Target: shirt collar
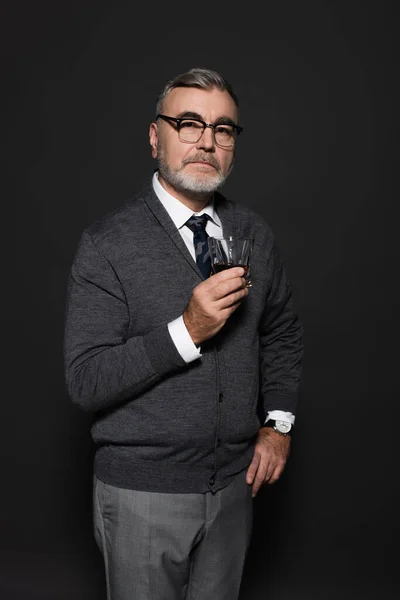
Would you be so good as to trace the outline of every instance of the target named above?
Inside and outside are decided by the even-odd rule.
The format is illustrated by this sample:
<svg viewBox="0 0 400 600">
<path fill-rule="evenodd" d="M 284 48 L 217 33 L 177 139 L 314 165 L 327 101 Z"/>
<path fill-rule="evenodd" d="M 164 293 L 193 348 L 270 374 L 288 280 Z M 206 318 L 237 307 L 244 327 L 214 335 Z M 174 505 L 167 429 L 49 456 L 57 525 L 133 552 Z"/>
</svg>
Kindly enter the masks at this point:
<svg viewBox="0 0 400 600">
<path fill-rule="evenodd" d="M 212 201 L 208 204 L 198 213 L 193 213 L 193 211 L 164 189 L 158 178 L 158 172 L 156 171 L 153 176 L 152 182 L 154 191 L 178 229 L 184 226 L 188 219 L 194 214 L 198 216 L 206 213 L 216 225 L 220 227 L 222 226 L 221 221 L 214 207 L 214 202 Z"/>
</svg>

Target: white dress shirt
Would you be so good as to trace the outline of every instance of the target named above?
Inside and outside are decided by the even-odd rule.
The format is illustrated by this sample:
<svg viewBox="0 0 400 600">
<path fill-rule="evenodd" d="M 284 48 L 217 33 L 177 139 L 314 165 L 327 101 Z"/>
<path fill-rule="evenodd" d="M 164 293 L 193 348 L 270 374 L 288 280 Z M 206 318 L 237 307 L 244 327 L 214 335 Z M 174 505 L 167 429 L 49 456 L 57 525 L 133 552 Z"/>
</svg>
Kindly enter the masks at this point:
<svg viewBox="0 0 400 600">
<path fill-rule="evenodd" d="M 193 239 L 194 233 L 186 225 L 187 220 L 194 215 L 199 216 L 206 213 L 209 217 L 206 226 L 206 233 L 211 237 L 219 237 L 223 236 L 222 224 L 212 202 L 208 204 L 199 212 L 194 213 L 191 209 L 167 192 L 158 180 L 158 172 L 156 171 L 153 176 L 152 182 L 155 193 L 179 231 L 181 236 L 194 260 L 196 260 Z M 202 356 L 200 347 L 196 347 L 190 336 L 183 319 L 183 315 L 168 323 L 169 332 L 176 347 L 183 360 L 188 363 L 198 359 Z M 294 415 L 289 412 L 275 410 L 268 413 L 266 420 L 272 419 L 288 421 L 293 424 L 295 419 Z"/>
</svg>

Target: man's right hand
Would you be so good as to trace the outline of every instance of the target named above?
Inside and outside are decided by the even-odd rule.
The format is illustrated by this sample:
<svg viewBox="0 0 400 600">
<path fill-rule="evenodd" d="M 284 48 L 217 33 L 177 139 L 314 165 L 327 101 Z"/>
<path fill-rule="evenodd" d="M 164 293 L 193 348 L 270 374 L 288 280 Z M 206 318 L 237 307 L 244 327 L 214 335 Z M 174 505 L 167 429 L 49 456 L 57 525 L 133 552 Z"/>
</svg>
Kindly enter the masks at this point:
<svg viewBox="0 0 400 600">
<path fill-rule="evenodd" d="M 215 335 L 224 325 L 230 316 L 235 311 L 249 291 L 244 278 L 244 269 L 240 267 L 234 267 L 211 276 L 195 287 L 190 300 L 183 314 L 184 323 L 194 343 L 198 345 Z"/>
</svg>

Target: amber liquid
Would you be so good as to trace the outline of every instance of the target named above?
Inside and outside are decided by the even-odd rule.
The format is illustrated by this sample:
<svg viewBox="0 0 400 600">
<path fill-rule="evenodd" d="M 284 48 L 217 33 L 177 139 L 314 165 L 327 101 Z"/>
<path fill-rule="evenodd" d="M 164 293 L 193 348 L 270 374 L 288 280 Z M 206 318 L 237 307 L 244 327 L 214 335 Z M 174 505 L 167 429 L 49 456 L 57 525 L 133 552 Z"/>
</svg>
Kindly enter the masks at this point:
<svg viewBox="0 0 400 600">
<path fill-rule="evenodd" d="M 245 272 L 244 275 L 245 278 L 249 269 L 248 265 L 244 265 L 231 263 L 213 263 L 212 267 L 214 274 L 218 273 L 225 270 L 235 267 L 242 267 Z"/>
</svg>

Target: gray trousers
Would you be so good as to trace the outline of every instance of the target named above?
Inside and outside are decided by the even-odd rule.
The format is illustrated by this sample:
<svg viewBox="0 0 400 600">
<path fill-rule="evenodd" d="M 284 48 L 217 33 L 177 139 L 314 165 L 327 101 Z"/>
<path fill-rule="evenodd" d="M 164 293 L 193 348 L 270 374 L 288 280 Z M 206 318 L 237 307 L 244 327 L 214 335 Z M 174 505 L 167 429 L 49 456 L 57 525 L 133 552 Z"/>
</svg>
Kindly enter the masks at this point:
<svg viewBox="0 0 400 600">
<path fill-rule="evenodd" d="M 118 488 L 104 483 L 94 476 L 93 504 L 94 514 L 94 535 L 104 559 L 108 600 L 236 600 L 238 596 L 245 558 L 247 553 L 252 527 L 252 490 L 245 480 L 246 471 L 242 471 L 227 487 L 214 494 L 208 492 L 201 494 L 172 494 L 137 491 Z"/>
</svg>

